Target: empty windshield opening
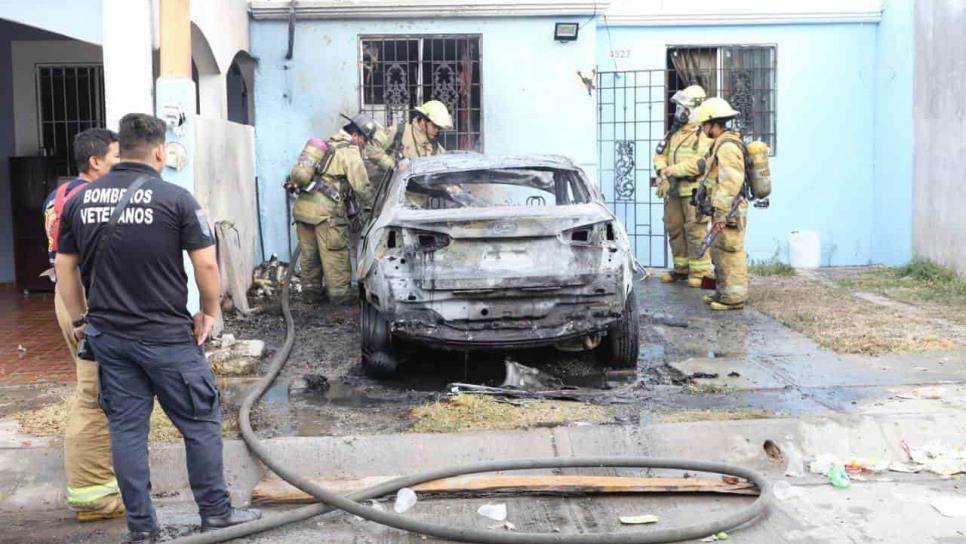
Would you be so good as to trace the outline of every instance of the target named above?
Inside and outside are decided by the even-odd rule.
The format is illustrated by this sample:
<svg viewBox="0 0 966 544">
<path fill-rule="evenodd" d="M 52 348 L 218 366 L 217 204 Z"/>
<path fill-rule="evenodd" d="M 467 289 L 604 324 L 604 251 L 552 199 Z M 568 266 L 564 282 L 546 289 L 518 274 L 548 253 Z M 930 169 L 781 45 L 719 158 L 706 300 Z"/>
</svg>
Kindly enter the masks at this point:
<svg viewBox="0 0 966 544">
<path fill-rule="evenodd" d="M 574 171 L 543 168 L 506 168 L 469 171 L 447 172 L 413 177 L 407 183 L 405 198 L 407 207 L 415 209 L 440 209 L 494 207 L 534 207 L 576 205 L 590 202 L 590 195 Z"/>
</svg>

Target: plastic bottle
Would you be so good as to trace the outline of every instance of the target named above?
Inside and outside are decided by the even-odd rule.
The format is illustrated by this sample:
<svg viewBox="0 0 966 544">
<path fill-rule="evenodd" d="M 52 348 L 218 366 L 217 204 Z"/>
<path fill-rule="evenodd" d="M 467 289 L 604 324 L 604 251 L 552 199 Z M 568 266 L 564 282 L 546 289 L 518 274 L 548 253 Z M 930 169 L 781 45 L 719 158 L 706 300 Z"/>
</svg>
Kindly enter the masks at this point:
<svg viewBox="0 0 966 544">
<path fill-rule="evenodd" d="M 850 480 L 844 466 L 840 464 L 833 464 L 829 469 L 828 474 L 828 478 L 832 486 L 841 489 L 849 488 Z"/>
</svg>

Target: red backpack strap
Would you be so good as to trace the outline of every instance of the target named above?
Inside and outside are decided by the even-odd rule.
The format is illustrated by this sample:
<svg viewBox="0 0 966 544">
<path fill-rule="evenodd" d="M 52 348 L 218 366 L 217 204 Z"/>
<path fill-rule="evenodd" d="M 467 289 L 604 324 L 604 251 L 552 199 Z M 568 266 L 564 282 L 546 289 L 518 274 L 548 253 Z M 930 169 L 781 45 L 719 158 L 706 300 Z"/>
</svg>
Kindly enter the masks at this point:
<svg viewBox="0 0 966 544">
<path fill-rule="evenodd" d="M 60 229 L 62 212 L 67 201 L 87 185 L 83 183 L 77 185 L 73 190 L 68 191 L 70 182 L 60 185 L 56 190 L 53 207 L 53 216 L 51 221 L 47 230 L 50 251 L 57 251 L 58 247 L 59 229 Z"/>
</svg>

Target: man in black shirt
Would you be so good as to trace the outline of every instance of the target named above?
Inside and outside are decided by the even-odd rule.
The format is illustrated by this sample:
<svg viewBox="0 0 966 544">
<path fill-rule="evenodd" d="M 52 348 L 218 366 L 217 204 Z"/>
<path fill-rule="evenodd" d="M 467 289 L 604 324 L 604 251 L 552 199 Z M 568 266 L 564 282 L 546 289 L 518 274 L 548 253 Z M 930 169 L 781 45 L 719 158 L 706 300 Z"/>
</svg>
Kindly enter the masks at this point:
<svg viewBox="0 0 966 544">
<path fill-rule="evenodd" d="M 232 525 L 260 518 L 258 510 L 232 509 L 224 479 L 219 394 L 201 346 L 210 333 L 219 310 L 220 287 L 213 237 L 205 214 L 189 192 L 160 178 L 164 163 L 164 122 L 145 114 L 129 114 L 121 119 L 119 137 L 121 162 L 95 184 L 85 187 L 68 202 L 62 217 L 56 266 L 62 297 L 75 327 L 75 336 L 85 338 L 99 365 L 100 401 L 109 421 L 115 470 L 128 514 L 129 542 L 155 542 L 159 530 L 151 501 L 147 440 L 154 396 L 184 437 L 189 478 L 204 530 Z M 187 282 L 182 251 L 188 251 L 200 293 L 202 310 L 193 317 L 187 312 Z M 87 313 L 83 316 L 83 286 L 87 293 Z M 119 217 L 112 219 L 115 205 L 124 206 Z M 129 186 L 139 185 L 130 196 L 126 194 Z"/>
</svg>

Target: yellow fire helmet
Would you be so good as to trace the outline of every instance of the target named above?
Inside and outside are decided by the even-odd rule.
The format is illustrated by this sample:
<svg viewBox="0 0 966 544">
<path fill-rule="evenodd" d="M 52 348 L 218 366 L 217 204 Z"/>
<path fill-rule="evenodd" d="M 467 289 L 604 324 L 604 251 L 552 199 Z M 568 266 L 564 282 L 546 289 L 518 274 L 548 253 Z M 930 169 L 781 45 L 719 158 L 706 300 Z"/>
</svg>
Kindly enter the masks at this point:
<svg viewBox="0 0 966 544">
<path fill-rule="evenodd" d="M 444 103 L 438 100 L 431 100 L 414 109 L 418 112 L 426 117 L 434 124 L 443 129 L 451 129 L 453 125 L 452 117 Z"/>
<path fill-rule="evenodd" d="M 706 96 L 705 90 L 699 85 L 691 85 L 684 89 L 676 92 L 674 94 L 671 98 L 671 101 L 686 108 L 693 109 L 697 107 L 705 100 Z"/>
<path fill-rule="evenodd" d="M 695 122 L 701 124 L 713 120 L 724 120 L 731 119 L 741 114 L 732 108 L 728 102 L 722 98 L 718 97 L 713 97 L 704 101 L 698 108 L 695 115 Z"/>
</svg>

